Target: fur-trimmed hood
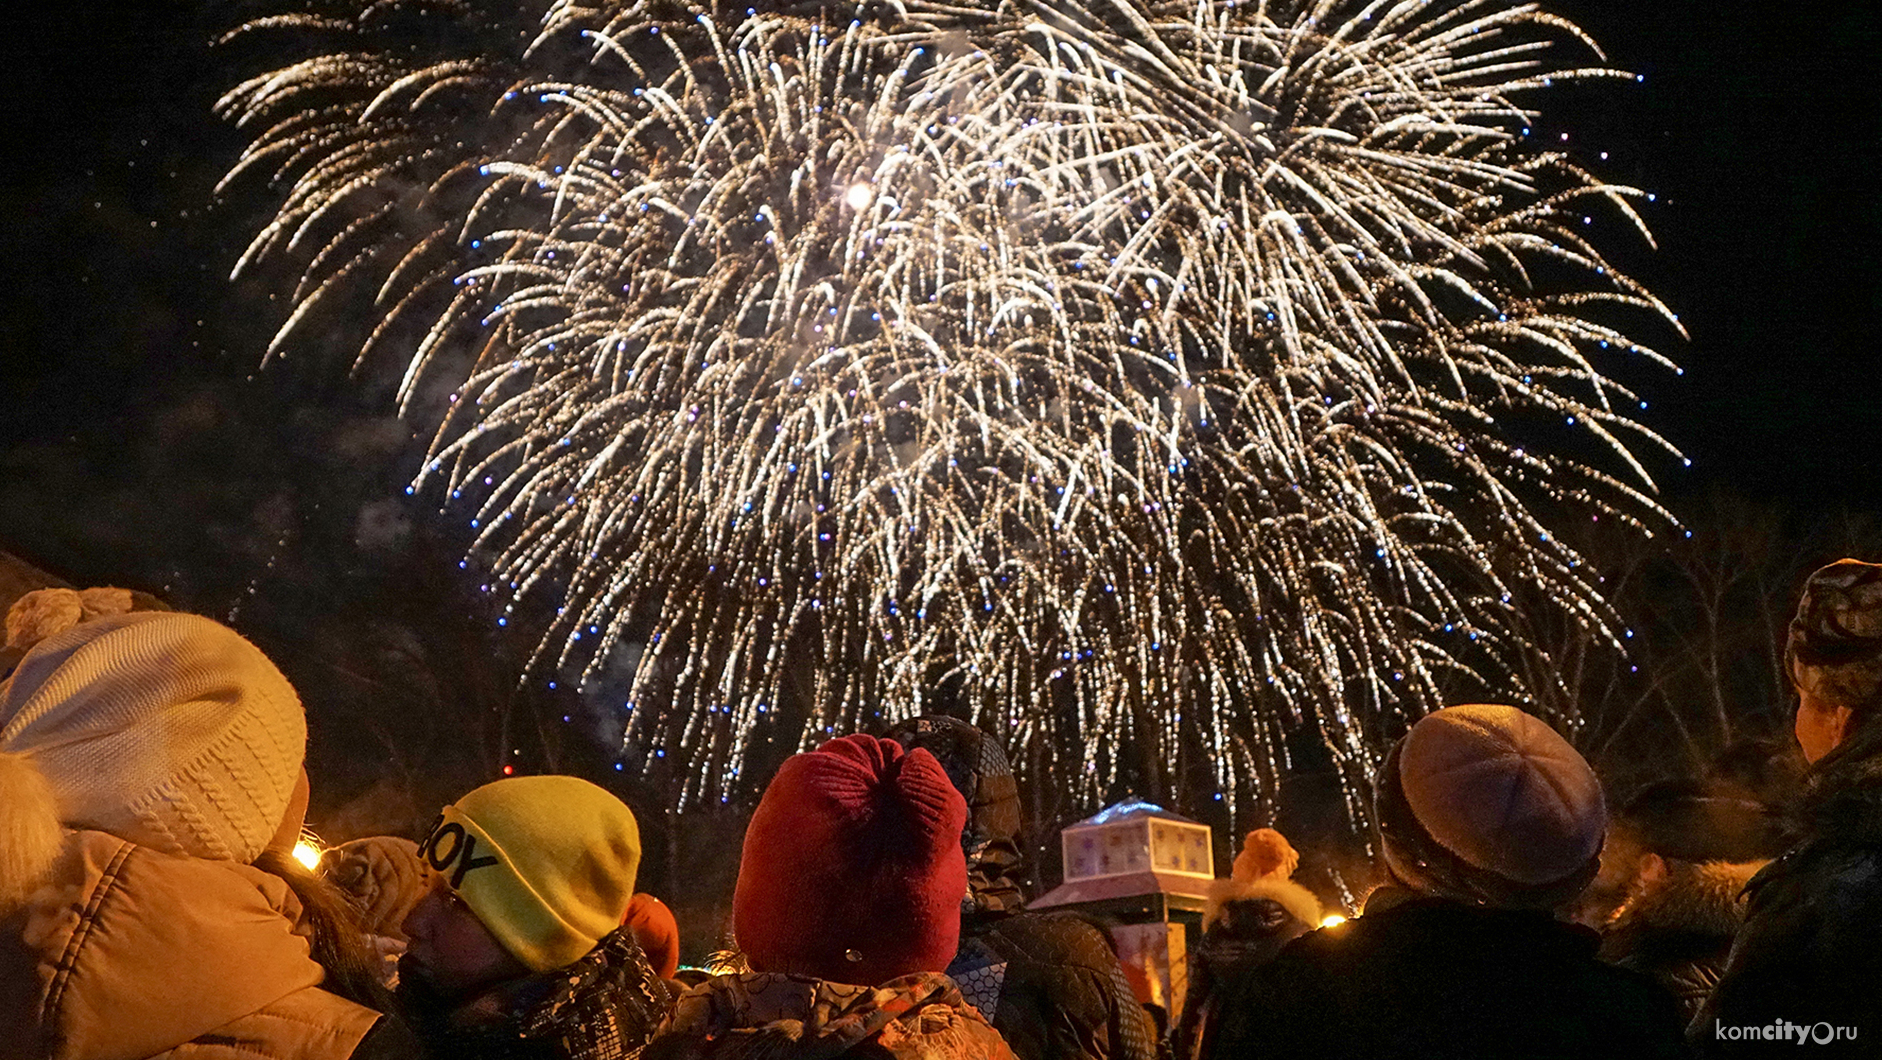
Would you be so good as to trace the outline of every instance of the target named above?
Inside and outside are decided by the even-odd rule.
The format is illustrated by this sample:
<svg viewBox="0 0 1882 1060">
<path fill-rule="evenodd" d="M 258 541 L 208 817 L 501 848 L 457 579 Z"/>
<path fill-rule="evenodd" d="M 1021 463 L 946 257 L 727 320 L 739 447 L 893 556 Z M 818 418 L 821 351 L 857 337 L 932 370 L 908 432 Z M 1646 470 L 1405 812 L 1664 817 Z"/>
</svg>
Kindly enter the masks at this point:
<svg viewBox="0 0 1882 1060">
<path fill-rule="evenodd" d="M 1660 931 L 1675 931 L 1730 937 L 1742 926 L 1746 912 L 1745 889 L 1752 877 L 1769 862 L 1761 860 L 1742 862 L 1716 862 L 1694 863 L 1667 861 L 1668 878 L 1629 900 L 1616 915 L 1609 933 L 1637 927 Z"/>
<path fill-rule="evenodd" d="M 1315 895 L 1304 887 L 1288 879 L 1272 876 L 1248 880 L 1232 878 L 1218 879 L 1211 884 L 1204 915 L 1203 926 L 1206 932 L 1226 917 L 1226 905 L 1235 902 L 1264 900 L 1274 903 L 1311 929 L 1319 926 L 1323 914 L 1321 904 Z"/>
<path fill-rule="evenodd" d="M 1733 940 L 1745 922 L 1749 904 L 1744 892 L 1749 881 L 1766 861 L 1696 863 L 1668 860 L 1666 877 L 1633 895 L 1603 932 L 1599 954 L 1604 961 L 1651 976 L 1678 1001 L 1683 1021 L 1691 1021 L 1720 980 Z"/>
</svg>

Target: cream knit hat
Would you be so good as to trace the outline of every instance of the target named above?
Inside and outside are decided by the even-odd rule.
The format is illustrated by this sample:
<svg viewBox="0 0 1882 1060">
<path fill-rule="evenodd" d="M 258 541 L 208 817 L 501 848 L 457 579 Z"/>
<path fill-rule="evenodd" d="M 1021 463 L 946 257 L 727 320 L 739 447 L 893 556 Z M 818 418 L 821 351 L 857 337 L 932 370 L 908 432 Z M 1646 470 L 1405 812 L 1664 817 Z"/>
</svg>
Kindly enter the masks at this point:
<svg viewBox="0 0 1882 1060">
<path fill-rule="evenodd" d="M 0 753 L 24 755 L 48 778 L 66 826 L 97 829 L 162 852 L 249 863 L 263 850 L 281 824 L 302 764 L 306 734 L 303 711 L 293 688 L 261 651 L 233 631 L 205 617 L 145 611 L 83 623 L 38 643 L 0 688 Z"/>
</svg>

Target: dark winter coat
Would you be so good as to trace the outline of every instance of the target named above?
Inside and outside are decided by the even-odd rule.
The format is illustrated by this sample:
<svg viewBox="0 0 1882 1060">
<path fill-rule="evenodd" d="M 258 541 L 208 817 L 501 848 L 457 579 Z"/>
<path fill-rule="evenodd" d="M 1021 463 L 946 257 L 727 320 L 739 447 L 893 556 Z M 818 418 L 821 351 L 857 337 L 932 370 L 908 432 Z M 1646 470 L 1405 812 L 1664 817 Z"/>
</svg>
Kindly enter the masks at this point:
<svg viewBox="0 0 1882 1060">
<path fill-rule="evenodd" d="M 1104 1060 L 1152 1060 L 1156 1055 L 1155 1031 L 1130 987 L 1117 958 L 1099 928 L 1073 916 L 1021 912 L 964 924 L 961 950 L 948 970 L 969 997 L 991 1020 L 1020 1060 Z"/>
<path fill-rule="evenodd" d="M 883 735 L 908 747 L 923 747 L 936 757 L 970 807 L 962 839 L 969 870 L 969 893 L 963 903 L 960 951 L 947 970 L 969 1002 L 992 1022 L 1020 1060 L 1156 1060 L 1156 1037 L 1151 1022 L 1131 990 L 1115 954 L 1099 928 L 1074 917 L 1023 912 L 1020 802 L 1016 783 L 1000 745 L 975 727 L 956 719 L 924 716 L 900 723 Z"/>
<path fill-rule="evenodd" d="M 1692 1021 L 1716 986 L 1724 970 L 1733 941 L 1745 918 L 1744 887 L 1766 861 L 1690 863 L 1669 860 L 1667 878 L 1629 899 L 1603 932 L 1600 958 L 1618 966 L 1646 974 L 1670 992 L 1679 1003 L 1682 1024 Z"/>
<path fill-rule="evenodd" d="M 685 992 L 639 1060 L 832 1060 L 838 1056 L 861 1060 L 1015 1060 L 1006 1043 L 945 976 L 930 972 L 905 976 L 876 987 L 841 984 L 806 977 L 759 973 L 719 976 Z"/>
<path fill-rule="evenodd" d="M 1241 982 L 1257 968 L 1273 959 L 1288 942 L 1317 927 L 1322 913 L 1313 893 L 1285 878 L 1266 877 L 1253 880 L 1225 879 L 1215 883 L 1200 942 L 1190 953 L 1187 990 L 1180 1019 L 1172 1035 L 1172 1051 L 1177 1060 L 1192 1060 L 1201 1055 L 1218 1020 L 1224 989 Z"/>
<path fill-rule="evenodd" d="M 1718 987 L 1689 1029 L 1691 1040 L 1705 1055 L 1731 1055 L 1771 1048 L 1763 1041 L 1733 1044 L 1719 1028 L 1766 1026 L 1778 1021 L 1801 1025 L 1856 1028 L 1859 1038 L 1845 1050 L 1852 1055 L 1873 1055 L 1882 1036 L 1882 886 L 1882 752 L 1864 754 L 1854 746 L 1820 762 L 1801 810 L 1801 844 L 1760 871 L 1749 883 L 1746 918 Z"/>
<path fill-rule="evenodd" d="M 1312 1058 L 1316 1060 L 1406 1060 L 1498 1058 L 1585 1060 L 1598 1057 L 1673 1058 L 1685 1055 L 1673 1000 L 1643 976 L 1602 964 L 1594 957 L 1599 937 L 1588 929 L 1554 920 L 1545 913 L 1490 909 L 1388 888 L 1374 894 L 1361 918 L 1299 937 L 1232 991 L 1208 1055 L 1213 1060 Z"/>
<path fill-rule="evenodd" d="M 409 985 L 401 988 L 401 998 L 430 1055 L 437 1060 L 622 1060 L 642 1047 L 669 1013 L 672 1001 L 664 981 L 653 971 L 630 931 L 623 927 L 604 937 L 591 952 L 569 966 L 501 983 L 454 1005 L 440 1007 L 418 998 Z"/>
</svg>

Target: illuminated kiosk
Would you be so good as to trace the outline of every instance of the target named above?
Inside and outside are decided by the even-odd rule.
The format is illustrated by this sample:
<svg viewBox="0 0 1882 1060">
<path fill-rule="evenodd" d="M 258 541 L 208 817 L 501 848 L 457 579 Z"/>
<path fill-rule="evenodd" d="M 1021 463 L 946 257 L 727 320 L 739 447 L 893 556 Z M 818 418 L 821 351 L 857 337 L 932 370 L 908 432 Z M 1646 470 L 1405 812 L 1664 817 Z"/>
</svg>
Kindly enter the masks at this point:
<svg viewBox="0 0 1882 1060">
<path fill-rule="evenodd" d="M 1209 886 L 1214 877 L 1211 828 L 1144 801 L 1129 798 L 1061 830 L 1064 884 L 1028 904 L 1030 910 L 1056 909 L 1090 914 L 1111 921 L 1120 957 L 1143 999 L 1162 1005 L 1174 1021 L 1187 988 L 1187 942 L 1200 927 Z"/>
</svg>

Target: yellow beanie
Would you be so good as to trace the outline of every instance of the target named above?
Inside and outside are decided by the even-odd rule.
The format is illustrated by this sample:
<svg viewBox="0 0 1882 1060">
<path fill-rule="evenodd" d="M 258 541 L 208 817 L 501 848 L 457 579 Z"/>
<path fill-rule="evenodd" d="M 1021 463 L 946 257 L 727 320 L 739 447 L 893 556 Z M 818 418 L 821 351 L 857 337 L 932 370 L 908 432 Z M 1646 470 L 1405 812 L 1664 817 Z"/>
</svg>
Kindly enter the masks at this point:
<svg viewBox="0 0 1882 1060">
<path fill-rule="evenodd" d="M 446 808 L 419 851 L 423 861 L 439 874 L 505 948 L 528 968 L 540 972 L 566 966 L 588 953 L 602 937 L 619 928 L 634 892 L 640 852 L 639 829 L 630 809 L 608 791 L 576 777 L 549 775 L 507 778 L 479 787 Z"/>
</svg>

